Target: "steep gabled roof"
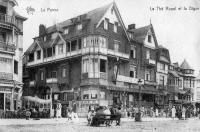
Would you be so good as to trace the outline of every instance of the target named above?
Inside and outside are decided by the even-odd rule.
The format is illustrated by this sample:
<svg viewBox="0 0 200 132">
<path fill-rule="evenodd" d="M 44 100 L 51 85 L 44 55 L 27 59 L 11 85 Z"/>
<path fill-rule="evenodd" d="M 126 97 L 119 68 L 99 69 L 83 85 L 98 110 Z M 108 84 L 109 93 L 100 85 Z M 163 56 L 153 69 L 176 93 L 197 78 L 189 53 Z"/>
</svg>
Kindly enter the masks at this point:
<svg viewBox="0 0 200 132">
<path fill-rule="evenodd" d="M 44 47 L 40 47 L 44 45 L 40 44 L 36 39 L 26 51 L 25 54 L 33 53 L 35 50 L 36 46 L 40 46 L 38 47 L 42 48 Z"/>
<path fill-rule="evenodd" d="M 132 32 L 135 39 L 137 41 L 140 43 L 144 43 L 146 36 L 149 30 L 153 31 L 152 32 L 153 37 L 155 41 L 155 46 L 157 47 L 158 46 L 157 39 L 155 35 L 154 29 L 152 24 L 149 24 L 149 25 L 135 29 L 128 30 L 130 31 L 128 32 Z"/>
<path fill-rule="evenodd" d="M 185 69 L 191 69 L 192 70 L 193 69 L 186 60 L 185 58 L 180 67 L 180 68 Z"/>
<path fill-rule="evenodd" d="M 86 19 L 89 19 L 90 21 L 90 26 L 91 24 L 90 28 L 93 28 L 95 23 L 96 24 L 97 24 L 106 12 L 108 9 L 112 4 L 113 3 L 111 3 L 107 5 L 99 8 L 97 8 L 93 10 L 83 14 L 82 15 L 86 14 L 84 15 L 86 15 Z M 47 28 L 47 33 L 50 33 L 56 31 L 56 27 L 57 25 L 61 28 L 66 27 L 74 24 L 73 23 L 71 20 L 74 19 L 72 18 L 70 19 L 69 19 L 60 23 L 54 25 Z M 77 16 L 75 17 L 74 18 L 75 18 L 79 17 Z M 81 16 L 80 14 L 79 16 Z"/>
</svg>

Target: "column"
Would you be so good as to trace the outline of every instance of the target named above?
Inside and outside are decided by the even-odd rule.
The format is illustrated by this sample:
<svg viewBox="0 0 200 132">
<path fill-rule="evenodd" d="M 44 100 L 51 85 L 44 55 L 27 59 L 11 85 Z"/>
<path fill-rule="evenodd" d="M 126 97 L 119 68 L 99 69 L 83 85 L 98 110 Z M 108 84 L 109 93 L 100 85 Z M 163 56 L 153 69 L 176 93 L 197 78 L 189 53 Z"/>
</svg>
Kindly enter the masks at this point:
<svg viewBox="0 0 200 132">
<path fill-rule="evenodd" d="M 4 110 L 5 112 L 5 108 L 6 98 L 5 97 L 6 95 L 7 94 L 3 93 L 4 97 Z"/>
<path fill-rule="evenodd" d="M 13 103 L 14 99 L 13 100 L 14 96 L 14 88 L 13 88 L 11 93 L 9 94 L 11 94 L 10 99 L 10 110 L 13 111 L 14 109 L 14 101 Z"/>
</svg>

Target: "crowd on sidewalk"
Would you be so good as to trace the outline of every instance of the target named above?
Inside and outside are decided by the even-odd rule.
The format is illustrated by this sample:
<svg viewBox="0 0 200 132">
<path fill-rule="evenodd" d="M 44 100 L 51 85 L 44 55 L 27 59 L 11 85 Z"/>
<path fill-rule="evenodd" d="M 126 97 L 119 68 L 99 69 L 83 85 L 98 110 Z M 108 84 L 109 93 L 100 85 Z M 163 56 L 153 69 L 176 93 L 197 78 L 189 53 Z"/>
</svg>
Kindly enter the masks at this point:
<svg viewBox="0 0 200 132">
<path fill-rule="evenodd" d="M 132 106 L 134 107 L 126 108 L 125 110 L 126 116 L 130 118 L 134 118 L 136 114 L 139 110 L 141 114 L 141 117 L 164 117 L 169 118 L 169 117 L 173 118 L 186 119 L 193 117 L 199 117 L 200 119 L 200 108 L 193 107 L 189 106 L 178 106 L 166 107 L 165 109 L 161 109 L 157 107 L 146 107 L 142 106 L 139 108 L 136 106 Z"/>
</svg>

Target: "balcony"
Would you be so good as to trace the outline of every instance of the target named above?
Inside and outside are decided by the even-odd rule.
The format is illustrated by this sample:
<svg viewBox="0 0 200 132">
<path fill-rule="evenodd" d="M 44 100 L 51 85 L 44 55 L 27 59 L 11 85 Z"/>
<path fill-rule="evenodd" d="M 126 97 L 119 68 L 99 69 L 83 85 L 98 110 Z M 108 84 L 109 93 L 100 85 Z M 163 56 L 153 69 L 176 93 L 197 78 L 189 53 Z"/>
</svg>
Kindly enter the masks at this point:
<svg viewBox="0 0 200 132">
<path fill-rule="evenodd" d="M 98 78 L 102 79 L 107 80 L 107 73 L 100 72 L 92 73 L 94 72 L 91 72 L 87 73 L 83 73 L 82 75 L 82 79 L 93 78 L 97 78 L 98 80 Z"/>
<path fill-rule="evenodd" d="M 29 86 L 31 87 L 35 86 L 35 81 L 33 80 L 34 81 L 30 81 Z"/>
<path fill-rule="evenodd" d="M 58 81 L 58 79 L 56 78 L 48 78 L 47 80 L 46 78 L 46 83 L 57 83 Z"/>
<path fill-rule="evenodd" d="M 13 53 L 14 55 L 15 49 L 15 45 L 12 43 L 11 43 L 0 41 L 0 51 Z"/>
<path fill-rule="evenodd" d="M 107 54 L 109 55 L 116 56 L 122 58 L 129 59 L 129 54 L 124 53 L 112 50 L 108 49 Z"/>
<path fill-rule="evenodd" d="M 2 26 L 2 23 L 4 23 L 3 27 L 7 26 L 7 25 L 4 24 L 10 24 L 10 25 L 13 25 L 16 26 L 18 28 L 21 29 L 20 25 L 17 23 L 17 21 L 14 16 L 10 16 L 6 14 L 0 14 L 0 28 Z M 8 26 L 9 26 L 9 25 Z"/>
<path fill-rule="evenodd" d="M 144 84 L 150 85 L 154 85 L 154 86 L 158 85 L 157 82 L 151 81 L 147 81 L 145 80 Z"/>
<path fill-rule="evenodd" d="M 126 82 L 136 84 L 138 84 L 138 80 L 140 80 L 138 78 L 134 78 L 121 75 L 118 75 L 117 77 L 117 81 Z M 144 84 L 144 80 L 142 78 L 141 81 L 142 79 L 142 84 Z"/>
<path fill-rule="evenodd" d="M 13 74 L 11 73 L 0 72 L 0 79 L 3 80 L 13 80 Z"/>
<path fill-rule="evenodd" d="M 145 59 L 145 63 L 149 65 L 156 65 L 156 61 L 152 59 Z"/>
<path fill-rule="evenodd" d="M 68 52 L 64 54 L 56 55 L 49 57 L 39 60 L 35 60 L 31 62 L 28 62 L 27 66 L 31 66 L 49 62 L 56 61 L 68 58 L 75 57 L 88 54 L 93 53 L 97 54 L 100 53 L 105 55 L 109 55 L 118 57 L 126 59 L 129 59 L 129 54 L 118 52 L 105 48 L 93 47 L 88 47 L 75 51 Z"/>
</svg>

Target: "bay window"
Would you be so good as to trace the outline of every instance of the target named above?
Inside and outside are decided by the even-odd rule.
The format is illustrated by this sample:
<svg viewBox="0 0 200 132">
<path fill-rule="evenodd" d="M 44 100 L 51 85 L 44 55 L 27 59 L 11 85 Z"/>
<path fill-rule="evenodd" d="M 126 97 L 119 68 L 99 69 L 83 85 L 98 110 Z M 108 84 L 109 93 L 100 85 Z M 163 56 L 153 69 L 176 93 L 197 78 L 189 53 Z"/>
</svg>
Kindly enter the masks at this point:
<svg viewBox="0 0 200 132">
<path fill-rule="evenodd" d="M 87 73 L 89 70 L 89 59 L 84 59 L 83 62 L 83 73 Z"/>
</svg>

